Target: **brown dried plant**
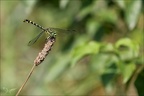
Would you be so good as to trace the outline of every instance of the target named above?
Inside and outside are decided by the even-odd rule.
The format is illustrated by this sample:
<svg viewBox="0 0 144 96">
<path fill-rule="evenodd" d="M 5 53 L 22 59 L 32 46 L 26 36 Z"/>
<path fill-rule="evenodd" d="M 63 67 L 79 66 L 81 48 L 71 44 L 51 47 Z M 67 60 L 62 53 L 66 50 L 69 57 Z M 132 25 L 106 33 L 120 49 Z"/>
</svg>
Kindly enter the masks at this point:
<svg viewBox="0 0 144 96">
<path fill-rule="evenodd" d="M 56 38 L 52 36 L 51 36 L 47 38 L 44 48 L 42 50 L 38 55 L 34 61 L 34 62 L 33 66 L 28 75 L 25 81 L 18 91 L 16 95 L 17 96 L 18 96 L 21 91 L 26 84 L 28 80 L 33 72 L 36 66 L 37 66 L 42 63 L 48 54 L 52 47 L 54 43 Z"/>
</svg>

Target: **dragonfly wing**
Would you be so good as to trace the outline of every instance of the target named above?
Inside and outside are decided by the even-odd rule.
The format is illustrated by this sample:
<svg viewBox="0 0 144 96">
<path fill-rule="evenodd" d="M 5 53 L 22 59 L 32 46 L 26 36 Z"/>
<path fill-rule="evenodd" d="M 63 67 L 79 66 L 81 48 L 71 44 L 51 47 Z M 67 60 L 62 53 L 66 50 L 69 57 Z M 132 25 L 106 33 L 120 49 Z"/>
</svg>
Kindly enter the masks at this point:
<svg viewBox="0 0 144 96">
<path fill-rule="evenodd" d="M 76 30 L 70 30 L 66 29 L 54 28 L 49 28 L 57 32 L 64 33 L 69 33 L 67 34 L 72 33 L 76 32 Z"/>
<path fill-rule="evenodd" d="M 42 32 L 33 39 L 30 41 L 29 40 L 28 46 L 29 46 L 33 45 L 44 32 L 43 30 Z"/>
</svg>

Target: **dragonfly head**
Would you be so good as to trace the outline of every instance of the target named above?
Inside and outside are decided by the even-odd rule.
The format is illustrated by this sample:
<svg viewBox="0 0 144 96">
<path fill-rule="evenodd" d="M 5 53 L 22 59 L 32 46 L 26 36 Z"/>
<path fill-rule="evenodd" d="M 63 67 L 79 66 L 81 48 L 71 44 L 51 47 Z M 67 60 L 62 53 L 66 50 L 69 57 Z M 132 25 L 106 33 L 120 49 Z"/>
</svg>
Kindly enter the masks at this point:
<svg viewBox="0 0 144 96">
<path fill-rule="evenodd" d="M 52 32 L 49 34 L 53 37 L 56 37 L 57 33 L 56 35 L 56 32 Z"/>
</svg>

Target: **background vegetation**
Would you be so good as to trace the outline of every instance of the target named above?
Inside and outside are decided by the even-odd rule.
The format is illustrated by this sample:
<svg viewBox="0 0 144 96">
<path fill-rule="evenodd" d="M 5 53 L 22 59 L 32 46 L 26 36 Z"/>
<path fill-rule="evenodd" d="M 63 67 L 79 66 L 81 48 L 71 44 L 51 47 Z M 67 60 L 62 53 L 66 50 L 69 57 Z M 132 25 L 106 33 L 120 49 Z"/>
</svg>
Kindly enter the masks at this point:
<svg viewBox="0 0 144 96">
<path fill-rule="evenodd" d="M 73 29 L 77 30 L 76 32 L 71 34 L 67 33 L 59 32 L 56 38 L 57 40 L 53 47 L 51 51 L 43 63 L 37 67 L 31 77 L 21 94 L 24 95 L 60 95 L 64 96 L 77 95 L 87 95 L 91 96 L 108 95 L 123 96 L 127 95 L 140 96 L 144 95 L 144 91 L 142 91 L 144 88 L 144 56 L 143 58 L 144 50 L 143 39 L 144 27 L 144 10 L 143 6 L 144 2 L 141 0 L 0 0 L 0 12 L 1 16 L 0 20 L 1 24 L 1 51 L 0 49 L 1 57 L 1 78 L 0 76 L 1 84 L 0 93 L 3 95 L 15 95 L 17 91 L 20 87 L 24 81 L 33 64 L 33 62 L 39 52 L 40 52 L 44 45 L 45 36 L 42 36 L 39 41 L 32 46 L 27 46 L 28 41 L 38 34 L 41 30 L 32 25 L 24 23 L 23 22 L 24 19 L 29 19 L 37 23 L 46 28 L 49 27 L 53 27 L 65 29 Z"/>
</svg>

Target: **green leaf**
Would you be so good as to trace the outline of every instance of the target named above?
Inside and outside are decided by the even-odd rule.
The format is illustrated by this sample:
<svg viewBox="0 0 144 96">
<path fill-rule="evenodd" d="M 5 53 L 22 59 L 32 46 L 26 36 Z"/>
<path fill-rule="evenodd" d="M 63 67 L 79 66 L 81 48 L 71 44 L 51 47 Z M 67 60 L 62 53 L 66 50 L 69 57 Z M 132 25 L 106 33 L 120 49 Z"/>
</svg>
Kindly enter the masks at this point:
<svg viewBox="0 0 144 96">
<path fill-rule="evenodd" d="M 97 54 L 99 52 L 100 44 L 96 42 L 92 41 L 87 44 L 86 43 L 77 47 L 77 49 L 76 47 L 72 53 L 73 54 L 72 57 L 72 65 L 73 67 L 75 63 L 84 56 L 88 54 Z"/>
<path fill-rule="evenodd" d="M 122 46 L 124 46 L 128 47 L 133 48 L 133 41 L 132 43 L 131 39 L 127 38 L 125 38 L 118 40 L 116 43 L 116 48 L 118 48 Z"/>
<path fill-rule="evenodd" d="M 142 4 L 141 0 L 132 0 L 128 6 L 128 8 L 127 8 L 125 13 L 126 15 L 126 17 L 125 18 L 129 29 L 132 30 L 133 30 L 136 25 L 138 18 L 139 17 L 142 5 Z"/>
<path fill-rule="evenodd" d="M 68 4 L 70 0 L 60 0 L 60 4 L 59 2 L 60 6 L 61 9 L 67 8 L 66 7 Z"/>
<path fill-rule="evenodd" d="M 116 73 L 117 71 L 115 64 L 118 62 L 117 56 L 116 58 L 115 54 L 107 53 L 99 53 L 97 54 L 92 56 L 91 62 L 90 63 L 90 67 L 93 72 L 101 75 L 102 74 L 107 74 Z"/>
<path fill-rule="evenodd" d="M 121 40 L 117 41 L 115 45 L 117 49 L 116 49 L 122 61 L 123 60 L 132 60 L 134 58 L 138 57 L 139 53 L 139 45 L 133 42 L 131 39 L 127 38 L 122 38 L 124 39 L 119 39 Z"/>
<path fill-rule="evenodd" d="M 125 7 L 125 0 L 117 0 L 115 1 L 123 10 Z"/>
<path fill-rule="evenodd" d="M 88 7 L 83 8 L 79 13 L 77 16 L 78 21 L 79 20 L 82 20 L 84 18 L 91 12 L 92 6 L 88 6 Z"/>
<path fill-rule="evenodd" d="M 129 80 L 133 73 L 136 67 L 134 63 L 124 64 L 126 63 L 120 63 L 120 71 L 123 77 L 123 83 L 125 83 Z"/>
<path fill-rule="evenodd" d="M 90 34 L 91 37 L 93 37 L 98 29 L 100 25 L 99 23 L 94 20 L 96 19 L 89 19 L 87 23 L 86 24 L 86 30 L 88 34 Z"/>
</svg>

